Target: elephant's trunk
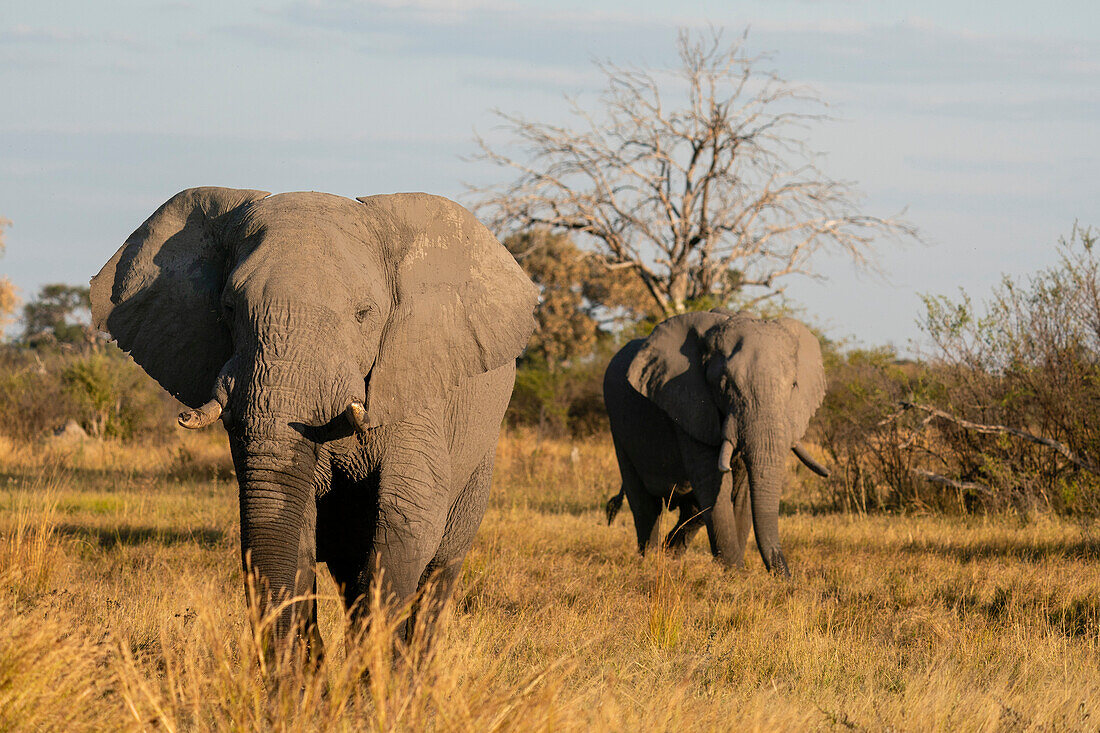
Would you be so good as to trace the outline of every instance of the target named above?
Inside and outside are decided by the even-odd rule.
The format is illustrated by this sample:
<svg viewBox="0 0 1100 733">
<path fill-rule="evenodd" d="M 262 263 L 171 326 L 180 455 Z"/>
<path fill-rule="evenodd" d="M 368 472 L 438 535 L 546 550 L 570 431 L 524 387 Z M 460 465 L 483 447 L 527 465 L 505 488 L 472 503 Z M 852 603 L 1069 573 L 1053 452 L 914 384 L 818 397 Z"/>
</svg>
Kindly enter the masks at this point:
<svg viewBox="0 0 1100 733">
<path fill-rule="evenodd" d="M 743 452 L 749 483 L 754 534 L 759 551 L 767 569 L 774 574 L 788 578 L 790 574 L 779 540 L 778 521 L 780 498 L 785 477 L 785 458 L 790 445 L 778 431 L 772 431 L 763 435 L 758 435 L 745 443 Z"/>
<path fill-rule="evenodd" d="M 267 332 L 256 340 L 261 347 L 251 359 L 244 359 L 226 410 L 232 417 L 229 427 L 240 490 L 242 560 L 255 590 L 262 614 L 279 609 L 272 631 L 277 641 L 292 635 L 301 604 L 285 604 L 299 590 L 307 590 L 305 579 L 297 580 L 299 570 L 313 574 L 308 564 L 315 555 L 315 487 L 313 481 L 318 458 L 317 430 L 339 417 L 350 398 L 362 398 L 361 378 L 358 390 L 351 377 L 352 368 L 337 360 L 325 361 L 331 354 L 315 348 L 310 349 L 288 336 Z"/>
<path fill-rule="evenodd" d="M 297 435 L 249 442 L 241 456 L 234 456 L 240 485 L 241 536 L 242 556 L 248 582 L 252 582 L 263 614 L 267 614 L 295 595 L 296 582 L 307 504 L 314 498 L 311 480 L 317 456 L 312 445 Z M 276 638 L 284 638 L 291 632 L 294 615 L 292 606 L 288 605 L 278 612 L 273 630 Z"/>
</svg>

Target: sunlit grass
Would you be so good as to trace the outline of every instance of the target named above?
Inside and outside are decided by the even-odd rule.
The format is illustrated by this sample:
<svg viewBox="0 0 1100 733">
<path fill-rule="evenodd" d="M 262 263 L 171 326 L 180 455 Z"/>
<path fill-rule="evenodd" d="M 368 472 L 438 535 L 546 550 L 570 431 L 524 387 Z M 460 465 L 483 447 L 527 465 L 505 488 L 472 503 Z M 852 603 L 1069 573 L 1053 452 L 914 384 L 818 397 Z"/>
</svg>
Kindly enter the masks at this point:
<svg viewBox="0 0 1100 733">
<path fill-rule="evenodd" d="M 788 584 L 767 576 L 750 541 L 746 571 L 726 571 L 711 561 L 702 532 L 681 557 L 636 555 L 628 511 L 607 528 L 602 505 L 619 484 L 608 439 L 569 442 L 513 433 L 501 439 L 492 501 L 433 652 L 411 666 L 392 663 L 386 626 L 374 625 L 361 643 L 347 650 L 337 590 L 322 572 L 320 615 L 327 652 L 321 667 L 273 690 L 264 680 L 242 590 L 237 502 L 223 442 L 207 437 L 181 461 L 178 448 L 93 445 L 68 457 L 23 446 L 0 446 L 0 617 L 0 730 L 582 730 L 849 729 L 962 730 L 1095 729 L 1100 718 L 1100 541 L 1089 525 L 1044 516 L 1026 523 L 1014 516 L 979 518 L 814 514 L 797 490 L 780 527 L 794 575 Z"/>
</svg>

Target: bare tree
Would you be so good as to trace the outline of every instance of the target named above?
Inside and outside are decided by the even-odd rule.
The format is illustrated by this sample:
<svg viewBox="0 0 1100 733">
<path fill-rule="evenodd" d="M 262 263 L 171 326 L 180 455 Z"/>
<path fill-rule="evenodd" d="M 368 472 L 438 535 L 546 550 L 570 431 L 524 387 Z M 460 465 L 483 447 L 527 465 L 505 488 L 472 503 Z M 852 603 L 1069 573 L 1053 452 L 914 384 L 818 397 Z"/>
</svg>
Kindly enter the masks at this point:
<svg viewBox="0 0 1100 733">
<path fill-rule="evenodd" d="M 763 58 L 743 55 L 744 35 L 732 45 L 725 45 L 718 30 L 696 39 L 683 30 L 678 39 L 680 67 L 671 74 L 599 63 L 608 81 L 595 114 L 571 101 L 580 129 L 535 122 L 497 111 L 526 153 L 525 161 L 513 158 L 478 136 L 479 158 L 518 172 L 518 178 L 504 187 L 470 188 L 479 197 L 478 210 L 502 233 L 540 227 L 583 234 L 593 256 L 606 267 L 632 270 L 639 277 L 660 311 L 669 315 L 687 310 L 694 300 L 725 303 L 746 287 L 760 288 L 759 299 L 783 292 L 787 275 L 815 275 L 809 258 L 821 249 L 847 253 L 857 266 L 871 266 L 875 236 L 918 237 L 914 226 L 898 218 L 882 218 L 860 214 L 853 184 L 828 178 L 817 166 L 819 156 L 805 144 L 805 130 L 823 119 L 824 103 L 811 92 L 786 82 L 773 72 L 758 71 Z M 679 98 L 678 105 L 666 105 L 666 95 Z"/>
<path fill-rule="evenodd" d="M 569 236 L 561 233 L 552 234 L 542 230 L 518 232 L 505 238 L 503 242 L 541 291 L 541 298 L 535 313 L 537 326 L 523 359 L 543 363 L 553 372 L 564 362 L 591 354 L 600 338 L 626 322 L 633 323 L 652 314 L 652 301 L 638 279 L 621 270 L 607 270 L 578 248 Z"/>
</svg>

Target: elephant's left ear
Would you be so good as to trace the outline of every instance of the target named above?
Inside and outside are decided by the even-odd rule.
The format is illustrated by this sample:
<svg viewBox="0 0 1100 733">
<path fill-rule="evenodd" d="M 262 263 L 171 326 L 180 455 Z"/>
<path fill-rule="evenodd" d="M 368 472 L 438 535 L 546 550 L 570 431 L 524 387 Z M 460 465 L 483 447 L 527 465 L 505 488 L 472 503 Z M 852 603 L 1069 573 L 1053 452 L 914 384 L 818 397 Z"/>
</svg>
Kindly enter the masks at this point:
<svg viewBox="0 0 1100 733">
<path fill-rule="evenodd" d="M 163 387 L 193 409 L 208 401 L 217 376 L 234 351 L 230 333 L 222 319 L 221 294 L 233 257 L 234 238 L 228 234 L 231 223 L 254 203 L 269 195 L 264 191 L 215 187 L 200 187 L 181 191 L 158 208 L 124 243 L 90 283 L 91 316 L 95 327 L 108 333 Z"/>
<path fill-rule="evenodd" d="M 804 435 L 810 420 L 822 403 L 826 388 L 820 345 L 817 337 L 802 323 L 792 318 L 781 318 L 778 323 L 796 340 L 796 384 L 789 416 L 793 439 L 798 440 Z"/>
<path fill-rule="evenodd" d="M 394 308 L 384 330 L 377 357 L 368 379 L 367 418 L 371 426 L 399 421 L 426 402 L 440 396 L 463 379 L 501 367 L 521 355 L 535 327 L 533 311 L 540 293 L 507 250 L 468 210 L 445 198 L 419 193 L 369 196 L 357 199 L 365 206 L 368 221 L 378 234 L 386 261 L 394 266 Z"/>
</svg>

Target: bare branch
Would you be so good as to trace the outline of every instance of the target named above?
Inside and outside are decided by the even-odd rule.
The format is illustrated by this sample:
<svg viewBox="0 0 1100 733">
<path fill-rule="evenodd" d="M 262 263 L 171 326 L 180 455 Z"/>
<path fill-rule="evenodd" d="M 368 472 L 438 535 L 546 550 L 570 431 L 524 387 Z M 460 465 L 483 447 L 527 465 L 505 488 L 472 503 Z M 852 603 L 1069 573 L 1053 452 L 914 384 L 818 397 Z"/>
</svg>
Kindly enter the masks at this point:
<svg viewBox="0 0 1100 733">
<path fill-rule="evenodd" d="M 904 409 L 917 409 L 958 425 L 966 429 L 985 434 L 1008 434 L 1051 448 L 1075 465 L 1094 474 L 1100 474 L 1100 468 L 1073 453 L 1067 446 L 1054 440 L 1037 436 L 1022 430 L 1001 425 L 988 425 L 971 422 L 957 417 L 936 408 L 906 401 L 902 401 L 898 404 Z"/>
<path fill-rule="evenodd" d="M 924 469 L 916 468 L 910 468 L 911 472 L 920 476 L 931 482 L 948 486 L 957 490 L 966 491 L 972 491 L 990 496 L 995 496 L 995 492 L 989 487 L 974 482 L 964 481 L 949 478 Z"/>
</svg>

